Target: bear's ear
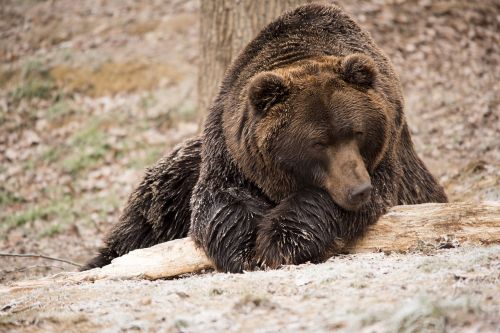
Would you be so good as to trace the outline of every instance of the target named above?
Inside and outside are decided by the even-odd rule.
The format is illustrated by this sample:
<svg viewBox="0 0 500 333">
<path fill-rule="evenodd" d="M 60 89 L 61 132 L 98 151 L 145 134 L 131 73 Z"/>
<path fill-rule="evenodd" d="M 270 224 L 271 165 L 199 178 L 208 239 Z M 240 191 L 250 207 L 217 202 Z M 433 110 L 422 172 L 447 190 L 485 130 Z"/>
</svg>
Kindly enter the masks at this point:
<svg viewBox="0 0 500 333">
<path fill-rule="evenodd" d="M 366 55 L 362 54 L 352 54 L 345 57 L 341 60 L 340 69 L 340 74 L 342 79 L 347 82 L 367 88 L 373 87 L 378 71 L 375 62 L 371 58 Z"/>
<path fill-rule="evenodd" d="M 256 114 L 261 116 L 265 114 L 269 108 L 276 104 L 285 100 L 288 95 L 288 89 L 284 80 L 284 78 L 273 72 L 263 72 L 256 75 L 249 84 L 248 93 L 248 97 L 251 107 Z"/>
</svg>

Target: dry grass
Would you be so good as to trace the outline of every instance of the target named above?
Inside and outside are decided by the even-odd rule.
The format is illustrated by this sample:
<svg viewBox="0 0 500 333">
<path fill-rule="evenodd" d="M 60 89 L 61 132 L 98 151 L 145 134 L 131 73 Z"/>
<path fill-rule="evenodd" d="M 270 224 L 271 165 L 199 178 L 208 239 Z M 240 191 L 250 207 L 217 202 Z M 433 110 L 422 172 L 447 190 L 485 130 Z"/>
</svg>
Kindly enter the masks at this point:
<svg viewBox="0 0 500 333">
<path fill-rule="evenodd" d="M 138 62 L 116 63 L 104 63 L 96 68 L 82 67 L 56 66 L 50 69 L 50 75 L 54 80 L 60 89 L 66 92 L 76 92 L 95 97 L 109 95 L 113 95 L 119 93 L 130 93 L 138 91 L 152 90 L 161 86 L 176 84 L 182 79 L 182 75 L 172 65 L 162 64 L 154 64 L 136 61 Z"/>
</svg>

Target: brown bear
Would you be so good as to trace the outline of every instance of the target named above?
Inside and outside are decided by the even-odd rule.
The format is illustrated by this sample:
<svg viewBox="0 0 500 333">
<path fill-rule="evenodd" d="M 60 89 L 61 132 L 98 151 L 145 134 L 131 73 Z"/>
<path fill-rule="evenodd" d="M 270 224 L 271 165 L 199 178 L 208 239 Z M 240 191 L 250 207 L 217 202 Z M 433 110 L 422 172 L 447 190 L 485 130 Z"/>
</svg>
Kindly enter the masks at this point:
<svg viewBox="0 0 500 333">
<path fill-rule="evenodd" d="M 190 235 L 212 260 L 219 271 L 239 272 L 257 267 L 277 267 L 281 265 L 323 261 L 348 243 L 355 240 L 392 205 L 447 201 L 445 193 L 415 153 L 404 115 L 400 82 L 390 62 L 368 34 L 355 23 L 352 18 L 336 6 L 313 4 L 302 6 L 284 14 L 268 25 L 237 57 L 226 73 L 220 91 L 209 112 L 202 136 L 186 142 L 148 171 L 144 180 L 131 196 L 119 222 L 109 233 L 99 255 L 87 264 L 86 268 L 102 266 L 131 250 Z"/>
</svg>

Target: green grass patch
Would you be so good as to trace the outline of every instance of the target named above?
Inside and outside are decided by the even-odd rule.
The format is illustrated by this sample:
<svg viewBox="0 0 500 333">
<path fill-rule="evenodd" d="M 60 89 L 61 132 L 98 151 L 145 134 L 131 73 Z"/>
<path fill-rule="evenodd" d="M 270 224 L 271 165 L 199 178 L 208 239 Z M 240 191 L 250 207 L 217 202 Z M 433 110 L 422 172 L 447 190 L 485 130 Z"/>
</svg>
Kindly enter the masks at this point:
<svg viewBox="0 0 500 333">
<path fill-rule="evenodd" d="M 39 60 L 36 59 L 25 64 L 21 72 L 21 82 L 10 94 L 15 103 L 25 99 L 29 100 L 34 98 L 47 99 L 51 97 L 52 92 L 56 87 L 53 79 L 50 75 L 48 67 Z"/>
<path fill-rule="evenodd" d="M 63 141 L 55 142 L 40 152 L 34 163 L 50 165 L 59 170 L 72 176 L 78 176 L 84 171 L 103 163 L 106 158 L 110 156 L 115 157 L 122 153 L 122 150 L 127 150 L 126 144 L 118 147 L 113 147 L 107 142 L 108 138 L 106 131 L 108 124 L 113 121 L 117 121 L 118 116 L 97 117 L 90 117 L 82 127 Z M 54 118 L 63 117 L 68 114 L 74 112 L 64 101 L 56 104 L 48 110 L 49 116 Z"/>
<path fill-rule="evenodd" d="M 16 71 L 9 69 L 0 68 L 0 87 L 2 87 L 2 88 L 8 84 L 10 80 L 12 80 L 16 75 Z"/>
<path fill-rule="evenodd" d="M 59 223 L 55 223 L 50 225 L 41 231 L 40 236 L 41 238 L 48 237 L 52 237 L 57 235 L 61 233 L 65 228 Z"/>
<path fill-rule="evenodd" d="M 138 158 L 131 159 L 129 163 L 127 163 L 127 167 L 141 170 L 147 167 L 152 165 L 156 162 L 161 158 L 165 151 L 165 145 L 158 145 L 154 146 L 150 145 L 148 146 L 141 146 L 135 150 L 142 150 L 142 152 Z M 127 154 L 125 152 L 120 155 Z"/>
<path fill-rule="evenodd" d="M 66 100 L 62 99 L 63 100 L 58 101 L 51 106 L 47 109 L 47 118 L 50 120 L 54 120 L 59 119 L 68 115 L 69 115 L 75 111 L 71 108 L 69 104 Z"/>
<path fill-rule="evenodd" d="M 34 98 L 47 99 L 50 97 L 51 93 L 55 86 L 52 81 L 35 79 L 33 80 L 29 80 L 25 82 L 20 85 L 13 91 L 11 95 L 14 101 L 18 102 L 23 99 L 32 99 Z"/>
<path fill-rule="evenodd" d="M 6 218 L 6 223 L 7 231 L 13 228 L 22 226 L 26 224 L 34 221 L 38 219 L 44 219 L 48 217 L 52 211 L 50 208 L 36 206 L 30 207 L 23 211 L 15 214 Z"/>
<path fill-rule="evenodd" d="M 37 228 L 35 231 L 39 238 L 48 237 L 52 237 L 65 232 L 70 226 L 76 223 L 90 225 L 95 224 L 91 220 L 90 213 L 97 214 L 98 219 L 105 220 L 111 214 L 115 214 L 117 209 L 123 205 L 123 199 L 115 193 L 111 191 L 105 197 L 99 197 L 92 193 L 88 193 L 79 197 L 73 197 L 70 195 L 61 193 L 60 189 L 56 187 L 49 187 L 44 192 L 44 196 L 52 199 L 44 204 L 26 205 L 18 213 L 7 216 L 0 216 L 0 239 L 4 239 L 9 231 L 18 228 Z M 29 225 L 36 221 L 38 222 L 33 225 Z"/>
<path fill-rule="evenodd" d="M 189 323 L 186 320 L 182 319 L 176 319 L 174 323 L 174 325 L 177 329 L 181 330 L 186 328 L 189 327 Z"/>
<path fill-rule="evenodd" d="M 71 153 L 69 157 L 65 158 L 62 163 L 64 171 L 72 175 L 76 175 L 85 170 L 93 166 L 98 164 L 106 155 L 109 149 L 108 149 L 107 145 L 101 145 L 94 147 L 88 147 L 81 150 L 76 149 Z"/>
<path fill-rule="evenodd" d="M 0 206 L 7 206 L 16 203 L 22 202 L 23 200 L 15 195 L 15 194 L 5 189 L 0 187 Z"/>
<path fill-rule="evenodd" d="M 41 159 L 45 162 L 50 164 L 60 159 L 61 155 L 62 155 L 62 151 L 60 148 L 56 147 L 48 147 L 43 151 L 41 155 Z"/>
<path fill-rule="evenodd" d="M 165 149 L 166 148 L 162 145 L 160 146 L 156 146 L 150 147 L 147 151 L 144 159 L 140 161 L 139 160 L 140 164 L 139 163 L 138 167 L 143 168 L 147 166 L 151 166 L 152 165 L 160 159 L 164 153 Z"/>
<path fill-rule="evenodd" d="M 35 78 L 33 77 L 48 78 L 49 76 L 49 68 L 39 59 L 34 59 L 30 61 L 29 61 L 23 66 L 21 74 L 23 78 L 24 79 Z"/>
<path fill-rule="evenodd" d="M 197 120 L 198 110 L 194 102 L 188 101 L 185 102 L 179 105 L 178 109 L 174 110 L 177 117 L 181 120 L 186 121 L 194 121 L 196 118 Z"/>
<path fill-rule="evenodd" d="M 94 229 L 105 223 L 112 216 L 114 221 L 118 219 L 118 213 L 125 203 L 126 198 L 121 197 L 114 191 L 107 191 L 105 195 L 97 195 L 94 193 L 88 192 L 80 198 L 75 206 L 76 217 L 79 225 L 88 228 Z"/>
<path fill-rule="evenodd" d="M 44 205 L 34 205 L 23 209 L 23 211 L 17 213 L 6 217 L 0 228 L 5 234 L 12 229 L 18 228 L 38 220 L 48 221 L 49 219 L 55 221 L 54 223 L 46 227 L 41 233 L 41 237 L 54 235 L 62 230 L 66 226 L 75 220 L 74 201 L 68 196 L 63 196 L 65 197 L 55 199 Z"/>
<path fill-rule="evenodd" d="M 28 171 L 32 171 L 36 169 L 36 161 L 31 159 L 29 159 L 23 163 L 23 166 L 24 170 Z"/>
<path fill-rule="evenodd" d="M 92 118 L 89 122 L 86 127 L 75 133 L 73 135 L 70 139 L 70 143 L 73 145 L 94 145 L 99 143 L 103 141 L 104 136 L 100 128 L 102 125 L 102 119 L 96 118 Z"/>
<path fill-rule="evenodd" d="M 156 98 L 153 94 L 149 94 L 145 96 L 142 96 L 139 101 L 139 107 L 144 110 L 147 110 L 155 106 L 158 102 Z"/>
<path fill-rule="evenodd" d="M 106 137 L 103 131 L 103 120 L 101 119 L 93 118 L 86 127 L 73 135 L 69 140 L 68 146 L 70 150 L 69 155 L 62 161 L 62 165 L 65 172 L 75 175 L 88 168 L 99 163 L 111 151 L 111 147 L 106 142 Z"/>
</svg>

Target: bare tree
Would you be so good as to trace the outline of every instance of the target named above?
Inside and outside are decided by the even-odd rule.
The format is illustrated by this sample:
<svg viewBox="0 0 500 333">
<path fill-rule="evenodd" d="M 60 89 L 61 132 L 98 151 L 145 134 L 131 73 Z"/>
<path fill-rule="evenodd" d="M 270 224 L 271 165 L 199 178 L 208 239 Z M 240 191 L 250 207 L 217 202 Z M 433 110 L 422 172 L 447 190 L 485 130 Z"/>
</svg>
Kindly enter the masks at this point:
<svg viewBox="0 0 500 333">
<path fill-rule="evenodd" d="M 217 92 L 225 70 L 231 61 L 252 38 L 268 23 L 285 11 L 302 4 L 312 2 L 309 0 L 201 0 L 200 48 L 201 52 L 198 81 L 198 105 L 201 115 L 205 114 Z"/>
</svg>

